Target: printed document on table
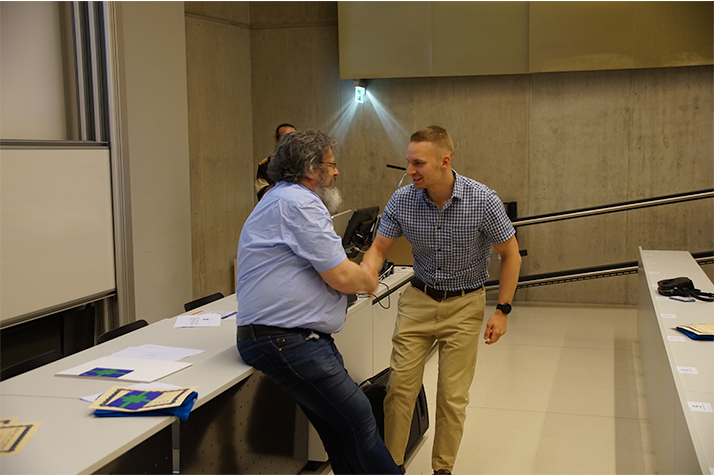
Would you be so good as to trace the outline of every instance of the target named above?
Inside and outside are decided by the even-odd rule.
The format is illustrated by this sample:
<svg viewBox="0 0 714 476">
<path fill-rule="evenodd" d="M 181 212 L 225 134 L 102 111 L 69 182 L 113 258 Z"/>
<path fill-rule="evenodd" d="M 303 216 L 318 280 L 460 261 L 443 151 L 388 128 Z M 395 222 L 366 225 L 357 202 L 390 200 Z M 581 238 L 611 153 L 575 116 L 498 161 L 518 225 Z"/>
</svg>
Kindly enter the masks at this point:
<svg viewBox="0 0 714 476">
<path fill-rule="evenodd" d="M 178 388 L 180 386 L 166 383 L 154 382 L 150 382 L 148 383 L 139 383 L 131 386 L 128 388 L 137 389 L 169 389 Z M 91 403 L 101 396 L 103 393 L 96 394 L 80 397 L 80 401 L 81 400 Z"/>
<path fill-rule="evenodd" d="M 86 363 L 57 373 L 55 375 L 72 377 L 114 379 L 120 381 L 143 382 L 152 382 L 179 371 L 192 365 L 188 362 L 177 362 L 130 358 L 123 358 L 107 356 Z"/>
<path fill-rule="evenodd" d="M 34 435 L 42 422 L 22 423 L 15 421 L 0 426 L 0 455 L 15 455 L 20 453 L 24 447 Z"/>
<path fill-rule="evenodd" d="M 198 312 L 178 316 L 174 325 L 174 328 L 189 327 L 216 327 L 220 326 L 221 320 L 221 313 L 206 311 L 196 311 Z"/>
<path fill-rule="evenodd" d="M 714 323 L 703 323 L 699 324 L 693 324 L 678 326 L 678 328 L 683 328 L 692 332 L 697 335 L 706 336 L 714 336 Z"/>
<path fill-rule="evenodd" d="M 188 357 L 202 353 L 204 350 L 165 346 L 150 344 L 146 344 L 138 347 L 129 347 L 110 355 L 117 357 L 124 357 L 168 361 L 178 361 Z"/>
<path fill-rule="evenodd" d="M 157 389 L 153 390 L 133 389 L 128 387 L 114 386 L 103 394 L 88 407 L 92 410 L 98 410 L 111 412 L 112 416 L 118 416 L 117 412 L 126 412 L 131 413 L 152 411 L 180 407 L 194 394 L 198 386 L 188 387 L 181 387 L 173 389 Z M 189 401 L 192 407 L 194 401 Z"/>
</svg>

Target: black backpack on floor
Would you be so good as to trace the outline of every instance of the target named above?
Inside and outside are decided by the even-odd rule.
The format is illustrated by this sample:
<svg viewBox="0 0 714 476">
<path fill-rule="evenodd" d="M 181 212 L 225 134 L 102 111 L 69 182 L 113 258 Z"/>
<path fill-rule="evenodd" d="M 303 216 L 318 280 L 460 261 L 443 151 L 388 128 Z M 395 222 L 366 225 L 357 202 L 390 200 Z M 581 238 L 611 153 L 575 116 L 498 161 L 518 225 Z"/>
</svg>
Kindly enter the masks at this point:
<svg viewBox="0 0 714 476">
<path fill-rule="evenodd" d="M 361 383 L 360 387 L 368 398 L 372 406 L 372 410 L 378 427 L 380 435 L 384 441 L 384 407 L 383 405 L 389 379 L 389 368 L 388 368 Z M 412 419 L 410 432 L 404 458 L 405 462 L 412 452 L 420 438 L 424 435 L 429 426 L 428 408 L 425 391 L 423 386 L 418 394 Z"/>
</svg>

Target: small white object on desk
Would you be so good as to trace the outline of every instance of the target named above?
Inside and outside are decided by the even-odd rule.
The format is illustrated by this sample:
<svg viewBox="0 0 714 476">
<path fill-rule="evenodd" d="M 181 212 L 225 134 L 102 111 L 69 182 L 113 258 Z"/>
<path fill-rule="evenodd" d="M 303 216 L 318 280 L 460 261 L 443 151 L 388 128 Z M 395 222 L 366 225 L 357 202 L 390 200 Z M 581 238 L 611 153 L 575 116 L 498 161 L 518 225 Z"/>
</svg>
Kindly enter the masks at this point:
<svg viewBox="0 0 714 476">
<path fill-rule="evenodd" d="M 221 314 L 207 311 L 198 311 L 190 314 L 179 315 L 176 319 L 174 326 L 174 328 L 199 327 L 216 327 L 220 326 L 221 320 Z"/>
</svg>

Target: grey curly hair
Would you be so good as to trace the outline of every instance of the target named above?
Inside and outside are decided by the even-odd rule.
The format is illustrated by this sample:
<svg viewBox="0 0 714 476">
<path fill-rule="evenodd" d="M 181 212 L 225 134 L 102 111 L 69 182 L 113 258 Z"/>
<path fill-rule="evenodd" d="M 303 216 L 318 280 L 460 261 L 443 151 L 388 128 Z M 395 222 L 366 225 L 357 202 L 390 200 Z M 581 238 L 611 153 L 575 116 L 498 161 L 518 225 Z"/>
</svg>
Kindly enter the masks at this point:
<svg viewBox="0 0 714 476">
<path fill-rule="evenodd" d="M 294 183 L 299 183 L 305 178 L 306 174 L 318 168 L 328 150 L 336 144 L 335 140 L 320 130 L 307 130 L 305 131 L 295 131 L 285 135 L 280 141 L 271 155 L 268 170 L 269 177 L 276 182 L 283 181 Z"/>
</svg>

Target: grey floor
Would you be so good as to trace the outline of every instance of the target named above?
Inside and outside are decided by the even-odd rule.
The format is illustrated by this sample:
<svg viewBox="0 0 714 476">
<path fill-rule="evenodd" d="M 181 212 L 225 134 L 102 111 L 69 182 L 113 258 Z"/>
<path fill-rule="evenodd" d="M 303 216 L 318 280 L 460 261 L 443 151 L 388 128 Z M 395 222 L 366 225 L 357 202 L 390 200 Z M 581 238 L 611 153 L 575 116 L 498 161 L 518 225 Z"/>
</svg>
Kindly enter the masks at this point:
<svg viewBox="0 0 714 476">
<path fill-rule="evenodd" d="M 636 326 L 637 310 L 631 307 L 518 304 L 509 320 L 507 334 L 497 343 L 490 346 L 480 343 L 476 374 L 471 390 L 464 435 L 453 474 L 654 474 L 656 470 L 650 440 Z M 408 474 L 432 474 L 431 462 L 436 378 L 438 355 L 434 354 L 427 364 L 424 382 L 429 405 L 431 427 L 406 465 Z M 329 474 L 329 465 L 318 473 Z"/>
</svg>

